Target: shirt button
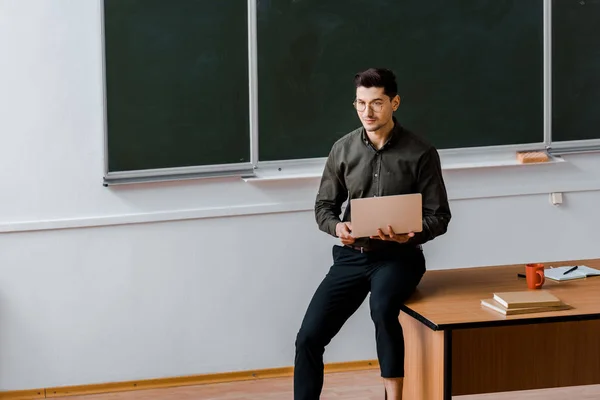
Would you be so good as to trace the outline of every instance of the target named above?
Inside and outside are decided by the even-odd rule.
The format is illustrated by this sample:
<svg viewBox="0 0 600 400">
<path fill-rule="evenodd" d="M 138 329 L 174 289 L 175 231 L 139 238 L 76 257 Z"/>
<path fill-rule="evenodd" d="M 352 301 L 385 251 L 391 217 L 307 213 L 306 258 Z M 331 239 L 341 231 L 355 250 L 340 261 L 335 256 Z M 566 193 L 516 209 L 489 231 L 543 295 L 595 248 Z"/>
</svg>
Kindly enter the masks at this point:
<svg viewBox="0 0 600 400">
<path fill-rule="evenodd" d="M 373 175 L 376 177 L 379 175 L 377 174 Z"/>
</svg>

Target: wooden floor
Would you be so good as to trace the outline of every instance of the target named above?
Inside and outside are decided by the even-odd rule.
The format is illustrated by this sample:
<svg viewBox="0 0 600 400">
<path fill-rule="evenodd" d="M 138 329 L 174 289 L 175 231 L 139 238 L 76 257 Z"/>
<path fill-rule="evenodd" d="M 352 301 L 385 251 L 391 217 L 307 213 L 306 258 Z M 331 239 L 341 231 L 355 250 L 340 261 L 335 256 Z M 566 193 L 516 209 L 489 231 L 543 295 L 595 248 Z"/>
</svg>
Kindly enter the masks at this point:
<svg viewBox="0 0 600 400">
<path fill-rule="evenodd" d="M 292 377 L 251 381 L 203 385 L 164 389 L 146 390 L 94 395 L 63 397 L 64 400 L 201 400 L 293 400 L 292 383 Z M 378 370 L 326 374 L 322 400 L 383 400 L 383 388 Z M 600 399 L 600 385 L 589 386 L 494 394 L 463 396 L 453 398 L 459 400 L 511 400 L 515 399 L 532 400 L 583 400 Z"/>
</svg>

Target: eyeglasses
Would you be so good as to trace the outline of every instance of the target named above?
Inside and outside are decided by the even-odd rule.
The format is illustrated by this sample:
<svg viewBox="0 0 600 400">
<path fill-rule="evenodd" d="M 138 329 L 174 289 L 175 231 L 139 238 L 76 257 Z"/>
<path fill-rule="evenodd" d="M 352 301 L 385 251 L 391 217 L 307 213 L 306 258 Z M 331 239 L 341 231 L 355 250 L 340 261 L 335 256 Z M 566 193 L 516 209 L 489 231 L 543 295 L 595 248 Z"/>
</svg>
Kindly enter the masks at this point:
<svg viewBox="0 0 600 400">
<path fill-rule="evenodd" d="M 377 101 L 369 104 L 369 107 L 375 112 L 381 112 L 383 108 L 384 104 L 384 103 L 380 101 Z M 358 111 L 361 112 L 365 111 L 367 105 L 368 104 L 362 101 L 355 100 L 353 103 L 354 108 Z"/>
</svg>

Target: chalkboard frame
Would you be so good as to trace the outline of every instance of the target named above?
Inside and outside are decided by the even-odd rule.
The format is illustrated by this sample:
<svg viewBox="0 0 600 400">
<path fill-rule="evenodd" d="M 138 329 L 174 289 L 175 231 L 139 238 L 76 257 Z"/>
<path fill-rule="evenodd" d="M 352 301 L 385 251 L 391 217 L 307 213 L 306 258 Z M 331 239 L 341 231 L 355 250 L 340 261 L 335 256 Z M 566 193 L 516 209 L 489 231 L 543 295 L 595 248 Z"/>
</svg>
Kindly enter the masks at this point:
<svg viewBox="0 0 600 400">
<path fill-rule="evenodd" d="M 554 115 L 553 110 L 555 90 L 553 90 L 552 83 L 554 70 L 553 68 L 554 54 L 552 53 L 554 36 L 554 31 L 553 27 L 554 19 L 553 7 L 555 2 L 560 0 L 545 0 L 545 6 L 548 8 L 545 16 L 545 23 L 548 27 L 547 40 L 548 52 L 548 59 L 544 61 L 548 71 L 548 82 L 546 88 L 546 95 L 548 104 L 545 122 L 547 125 L 547 143 L 547 149 L 550 154 L 557 155 L 592 152 L 600 151 L 600 129 L 598 132 L 598 139 L 558 140 L 553 139 L 554 126 L 553 125 Z"/>
<path fill-rule="evenodd" d="M 164 168 L 122 171 L 110 171 L 109 166 L 108 98 L 107 93 L 106 33 L 106 19 L 105 12 L 106 0 L 102 0 L 100 7 L 101 45 L 102 52 L 101 56 L 102 66 L 103 136 L 104 155 L 103 164 L 103 187 L 116 185 L 171 181 L 191 180 L 195 179 L 225 177 L 244 177 L 253 176 L 257 165 L 256 133 L 256 118 L 250 120 L 248 139 L 250 143 L 250 158 L 249 162 Z M 256 4 L 250 5 L 258 0 L 248 0 L 247 14 L 248 18 L 248 58 L 250 62 L 249 68 L 253 68 L 251 59 L 256 40 L 255 28 L 251 29 L 255 25 L 256 15 Z M 256 86 L 249 83 L 249 115 L 256 114 L 254 100 L 256 96 Z M 254 74 L 249 70 L 250 83 Z"/>
<path fill-rule="evenodd" d="M 250 134 L 248 138 L 251 151 L 250 162 L 237 164 L 227 164 L 133 171 L 108 171 L 108 150 L 107 111 L 104 4 L 104 0 L 101 8 L 102 68 L 104 127 L 104 186 L 124 184 L 219 177 L 235 177 L 250 178 L 254 176 L 257 169 L 279 169 L 290 166 L 300 167 L 305 166 L 309 167 L 320 166 L 324 163 L 325 157 L 275 161 L 260 161 L 258 148 L 259 140 L 258 113 L 257 20 L 257 0 L 248 0 L 248 41 L 249 103 Z M 544 9 L 543 22 L 544 27 L 543 82 L 544 121 L 543 138 L 538 142 L 510 145 L 499 145 L 479 147 L 439 149 L 440 155 L 458 156 L 463 155 L 471 157 L 480 154 L 483 159 L 487 153 L 492 152 L 546 149 L 558 153 L 594 151 L 600 149 L 600 139 L 594 139 L 570 142 L 552 141 L 552 94 L 551 90 L 552 58 L 551 52 L 552 40 L 552 0 L 543 0 Z"/>
</svg>

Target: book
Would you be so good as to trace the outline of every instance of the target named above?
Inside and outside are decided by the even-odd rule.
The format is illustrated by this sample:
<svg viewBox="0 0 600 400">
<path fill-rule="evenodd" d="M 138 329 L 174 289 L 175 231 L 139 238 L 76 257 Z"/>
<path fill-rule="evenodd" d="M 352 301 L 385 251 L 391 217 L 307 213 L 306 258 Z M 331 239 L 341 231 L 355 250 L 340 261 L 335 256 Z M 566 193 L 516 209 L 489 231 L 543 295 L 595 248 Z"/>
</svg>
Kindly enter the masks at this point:
<svg viewBox="0 0 600 400">
<path fill-rule="evenodd" d="M 582 279 L 591 276 L 600 276 L 600 270 L 581 265 L 578 265 L 576 270 L 572 271 L 565 275 L 564 273 L 569 270 L 575 266 L 566 266 L 551 268 L 545 268 L 544 273 L 545 277 L 557 281 L 563 281 L 577 279 Z"/>
<path fill-rule="evenodd" d="M 559 311 L 571 309 L 572 307 L 566 304 L 562 303 L 560 305 L 548 306 L 523 307 L 519 308 L 507 308 L 493 299 L 484 299 L 480 301 L 482 305 L 490 309 L 500 313 L 504 315 L 514 315 L 540 312 Z"/>
<path fill-rule="evenodd" d="M 564 304 L 558 298 L 548 291 L 544 290 L 528 290 L 526 291 L 503 292 L 493 293 L 493 299 L 508 309 L 545 306 L 558 306 Z"/>
</svg>

